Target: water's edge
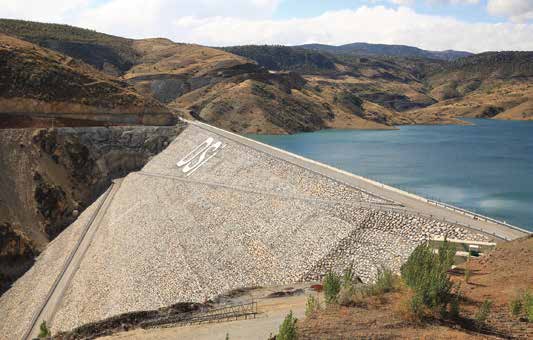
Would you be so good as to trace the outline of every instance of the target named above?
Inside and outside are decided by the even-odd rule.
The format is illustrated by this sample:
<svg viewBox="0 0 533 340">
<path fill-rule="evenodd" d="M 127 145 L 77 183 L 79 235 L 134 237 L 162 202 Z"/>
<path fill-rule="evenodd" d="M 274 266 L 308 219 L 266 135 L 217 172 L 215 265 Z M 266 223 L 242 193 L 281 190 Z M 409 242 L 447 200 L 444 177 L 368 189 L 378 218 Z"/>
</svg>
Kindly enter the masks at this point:
<svg viewBox="0 0 533 340">
<path fill-rule="evenodd" d="M 250 135 L 246 136 L 259 141 L 401 189 L 431 199 L 453 205 L 533 231 L 533 180 L 530 175 L 533 171 L 533 122 L 503 121 L 480 119 L 464 119 L 473 125 L 401 126 L 399 130 L 329 130 L 291 135 Z"/>
</svg>

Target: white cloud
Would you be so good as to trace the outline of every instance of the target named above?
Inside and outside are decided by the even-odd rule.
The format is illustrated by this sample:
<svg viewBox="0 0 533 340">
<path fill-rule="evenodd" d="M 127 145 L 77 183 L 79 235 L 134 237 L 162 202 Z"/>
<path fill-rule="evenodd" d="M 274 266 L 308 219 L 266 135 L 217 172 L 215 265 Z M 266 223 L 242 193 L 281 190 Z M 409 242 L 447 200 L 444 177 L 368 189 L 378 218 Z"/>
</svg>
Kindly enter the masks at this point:
<svg viewBox="0 0 533 340">
<path fill-rule="evenodd" d="M 533 0 L 488 0 L 487 8 L 490 14 L 495 15 L 509 17 L 512 21 L 519 22 L 525 22 L 529 20 L 533 20 Z"/>
<path fill-rule="evenodd" d="M 465 4 L 468 5 L 479 4 L 481 0 L 419 0 L 420 2 L 424 2 L 429 4 L 438 5 L 461 5 Z M 371 3 L 388 2 L 397 5 L 406 6 L 410 6 L 415 4 L 417 0 L 370 0 Z"/>
<path fill-rule="evenodd" d="M 433 50 L 454 49 L 478 52 L 490 50 L 533 50 L 533 25 L 506 23 L 495 24 L 485 23 L 469 23 L 446 17 L 418 14 L 414 10 L 404 7 L 393 9 L 381 6 L 373 7 L 364 6 L 356 10 L 345 10 L 328 12 L 318 17 L 286 20 L 281 21 L 234 19 L 220 17 L 212 18 L 178 18 L 174 21 L 175 27 L 175 38 L 189 42 L 199 42 L 209 45 L 227 45 L 261 43 L 299 44 L 314 42 L 332 44 L 341 44 L 361 41 L 366 42 L 392 44 L 405 44 Z"/>
<path fill-rule="evenodd" d="M 64 20 L 74 12 L 86 8 L 89 4 L 90 0 L 22 0 L 0 0 L 0 17 L 41 21 L 50 21 L 60 22 Z"/>
<path fill-rule="evenodd" d="M 252 20 L 270 18 L 281 0 L 227 0 L 223 1 L 215 0 L 149 0 L 112 0 L 107 3 L 81 12 L 76 21 L 80 25 L 102 31 L 109 32 L 120 35 L 127 35 L 133 37 L 142 37 L 163 36 L 170 37 L 180 40 L 180 37 L 173 33 L 171 23 L 178 18 L 194 17 L 199 18 L 208 18 L 217 16 L 227 18 L 244 18 Z"/>
<path fill-rule="evenodd" d="M 479 4 L 480 2 L 480 0 L 427 0 L 427 2 L 435 4 L 444 4 L 461 5 L 465 4 L 468 5 Z"/>
<path fill-rule="evenodd" d="M 354 10 L 331 11 L 314 17 L 278 20 L 271 19 L 281 0 L 226 0 L 222 3 L 218 0 L 110 0 L 104 4 L 96 5 L 90 0 L 71 0 L 67 1 L 53 0 L 28 0 L 32 4 L 23 6 L 14 1 L 0 0 L 0 17 L 9 16 L 51 22 L 59 22 L 85 27 L 112 34 L 135 38 L 154 37 L 166 37 L 176 41 L 197 43 L 215 46 L 243 44 L 287 44 L 292 45 L 313 42 L 336 44 L 363 42 L 411 45 L 433 50 L 454 49 L 478 52 L 489 50 L 533 50 L 533 24 L 520 23 L 471 23 L 448 17 L 421 14 L 408 7 L 364 6 Z M 504 7 L 495 6 L 492 10 L 502 12 Z M 507 8 L 506 15 L 516 15 Z M 494 5 L 496 0 L 489 0 Z"/>
</svg>

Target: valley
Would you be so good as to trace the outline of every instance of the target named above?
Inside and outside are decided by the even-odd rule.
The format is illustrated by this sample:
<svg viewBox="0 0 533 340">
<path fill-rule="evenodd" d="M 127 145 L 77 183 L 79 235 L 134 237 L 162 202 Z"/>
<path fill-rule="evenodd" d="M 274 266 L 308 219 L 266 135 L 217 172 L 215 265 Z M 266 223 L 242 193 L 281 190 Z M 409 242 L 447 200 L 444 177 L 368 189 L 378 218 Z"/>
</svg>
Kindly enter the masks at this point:
<svg viewBox="0 0 533 340">
<path fill-rule="evenodd" d="M 466 244 L 479 242 L 499 246 L 507 241 L 530 243 L 529 232 L 501 221 L 465 211 L 247 139 L 241 135 L 286 135 L 324 130 L 362 130 L 392 134 L 400 127 L 416 125 L 471 125 L 470 117 L 498 120 L 533 120 L 533 52 L 497 52 L 431 51 L 409 46 L 357 43 L 335 46 L 325 44 L 213 46 L 176 42 L 163 37 L 131 39 L 66 25 L 0 18 L 0 314 L 0 338 L 32 338 L 41 330 L 40 321 L 47 321 L 59 339 L 80 336 L 70 330 L 102 328 L 101 335 L 140 326 L 136 313 L 162 319 L 214 306 L 229 292 L 245 288 L 266 293 L 260 287 L 286 287 L 296 282 L 318 282 L 327 274 L 351 268 L 360 283 L 370 284 L 385 266 L 396 273 L 419 245 L 449 237 Z M 330 335 L 329 318 L 339 311 L 327 311 L 301 325 L 304 336 Z M 303 311 L 303 296 L 297 302 L 299 316 Z M 444 167 L 455 165 L 456 153 Z M 374 152 L 378 142 L 365 146 Z"/>
</svg>

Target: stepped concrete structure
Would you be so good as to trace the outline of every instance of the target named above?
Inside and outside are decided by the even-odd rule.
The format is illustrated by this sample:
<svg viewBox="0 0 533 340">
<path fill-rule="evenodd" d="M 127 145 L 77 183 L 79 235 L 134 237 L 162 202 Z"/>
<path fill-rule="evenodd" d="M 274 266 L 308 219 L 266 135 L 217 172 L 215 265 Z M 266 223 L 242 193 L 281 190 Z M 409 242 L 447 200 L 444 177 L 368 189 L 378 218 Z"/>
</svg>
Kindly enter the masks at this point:
<svg viewBox="0 0 533 340">
<path fill-rule="evenodd" d="M 226 291 L 241 287 L 276 285 L 318 279 L 328 270 L 340 271 L 350 266 L 363 281 L 372 281 L 378 268 L 385 266 L 397 270 L 417 245 L 432 238 L 445 236 L 456 239 L 484 241 L 503 241 L 523 236 L 528 232 L 452 207 L 444 206 L 361 177 L 338 170 L 201 123 L 190 122 L 183 132 L 162 152 L 151 160 L 141 171 L 132 173 L 117 182 L 46 248 L 35 264 L 0 300 L 0 338 L 13 339 L 34 337 L 42 320 L 46 320 L 54 333 L 125 312 L 153 309 L 185 301 L 202 302 Z"/>
</svg>

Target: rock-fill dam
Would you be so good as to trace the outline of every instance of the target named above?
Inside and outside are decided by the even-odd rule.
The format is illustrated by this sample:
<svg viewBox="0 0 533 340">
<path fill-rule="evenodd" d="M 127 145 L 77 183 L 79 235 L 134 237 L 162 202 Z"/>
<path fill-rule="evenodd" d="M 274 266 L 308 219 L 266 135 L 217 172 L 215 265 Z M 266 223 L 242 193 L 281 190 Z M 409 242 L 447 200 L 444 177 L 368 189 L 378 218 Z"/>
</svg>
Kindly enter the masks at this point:
<svg viewBox="0 0 533 340">
<path fill-rule="evenodd" d="M 233 288 L 284 284 L 318 278 L 329 270 L 342 270 L 349 266 L 364 281 L 371 281 L 381 265 L 397 270 L 417 245 L 429 239 L 445 236 L 456 239 L 485 241 L 512 239 L 525 235 L 523 231 L 462 211 L 457 211 L 363 178 L 303 158 L 201 123 L 190 123 L 171 144 L 142 168 L 117 181 L 72 224 L 55 239 L 38 258 L 34 266 L 0 298 L 0 339 L 28 338 L 35 334 L 41 321 L 46 320 L 54 333 L 125 312 L 154 309 L 185 301 L 203 302 Z"/>
</svg>

